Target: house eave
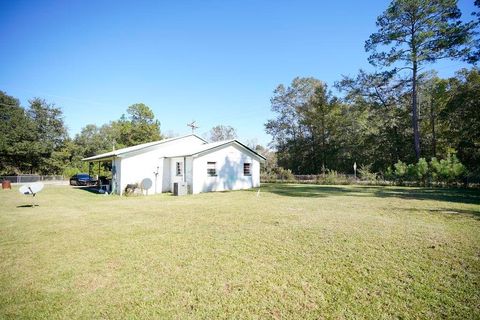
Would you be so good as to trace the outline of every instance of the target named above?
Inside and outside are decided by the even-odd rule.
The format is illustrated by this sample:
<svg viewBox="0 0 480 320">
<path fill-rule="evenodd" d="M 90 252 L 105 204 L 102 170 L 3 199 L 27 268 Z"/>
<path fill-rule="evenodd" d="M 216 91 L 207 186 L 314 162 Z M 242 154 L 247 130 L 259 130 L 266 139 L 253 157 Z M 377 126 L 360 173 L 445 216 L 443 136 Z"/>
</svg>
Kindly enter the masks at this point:
<svg viewBox="0 0 480 320">
<path fill-rule="evenodd" d="M 116 155 L 111 155 L 107 156 L 94 156 L 81 159 L 81 161 L 95 162 L 99 162 L 108 160 L 112 160 L 118 156 Z"/>
<path fill-rule="evenodd" d="M 259 154 L 247 146 L 243 144 L 237 140 L 233 140 L 220 145 L 212 147 L 212 148 L 204 150 L 200 152 L 189 155 L 187 156 L 191 156 L 195 158 L 212 152 L 216 150 L 218 150 L 229 144 L 237 144 L 241 146 L 254 156 L 258 158 L 261 163 L 262 161 L 262 163 L 266 161 L 265 157 Z"/>
<path fill-rule="evenodd" d="M 116 157 L 125 157 L 131 154 L 140 153 L 147 149 L 155 148 L 157 146 L 163 144 L 167 142 L 171 142 L 176 140 L 185 138 L 191 136 L 195 137 L 203 142 L 207 143 L 206 140 L 194 134 L 190 134 L 183 136 L 177 137 L 156 141 L 152 142 L 134 149 L 130 149 L 137 146 L 135 146 L 124 148 L 125 150 L 120 149 L 116 151 L 113 151 L 93 156 L 81 159 L 84 161 L 95 162 L 102 161 L 112 159 Z"/>
</svg>

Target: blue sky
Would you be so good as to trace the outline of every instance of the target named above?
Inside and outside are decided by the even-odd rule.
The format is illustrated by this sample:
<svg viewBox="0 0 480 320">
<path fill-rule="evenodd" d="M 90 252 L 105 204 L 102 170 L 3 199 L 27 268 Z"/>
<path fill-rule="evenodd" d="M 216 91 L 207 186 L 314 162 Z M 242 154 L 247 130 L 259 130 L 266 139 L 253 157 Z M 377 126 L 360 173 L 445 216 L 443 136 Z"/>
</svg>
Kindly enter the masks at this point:
<svg viewBox="0 0 480 320">
<path fill-rule="evenodd" d="M 375 20 L 388 5 L 389 1 L 258 1 L 252 0 L 156 1 L 29 1 L 0 1 L 0 89 L 18 98 L 25 107 L 29 98 L 41 97 L 62 107 L 71 136 L 79 132 L 82 127 L 91 123 L 100 125 L 119 118 L 132 103 L 142 102 L 150 106 L 161 123 L 161 131 L 185 134 L 189 132 L 186 123 L 195 119 L 200 126 L 197 133 L 201 135 L 218 123 L 236 127 L 240 140 L 256 139 L 265 146 L 271 139 L 264 131 L 264 122 L 273 117 L 269 101 L 276 86 L 281 83 L 288 84 L 296 76 L 313 76 L 324 81 L 330 86 L 343 75 L 355 75 L 359 68 L 368 68 L 367 56 L 363 48 L 365 40 L 375 31 Z M 436 66 L 442 76 L 449 76 L 464 65 L 458 62 L 445 61 Z M 466 19 L 474 9 L 473 0 L 460 0 L 459 5 Z"/>
</svg>

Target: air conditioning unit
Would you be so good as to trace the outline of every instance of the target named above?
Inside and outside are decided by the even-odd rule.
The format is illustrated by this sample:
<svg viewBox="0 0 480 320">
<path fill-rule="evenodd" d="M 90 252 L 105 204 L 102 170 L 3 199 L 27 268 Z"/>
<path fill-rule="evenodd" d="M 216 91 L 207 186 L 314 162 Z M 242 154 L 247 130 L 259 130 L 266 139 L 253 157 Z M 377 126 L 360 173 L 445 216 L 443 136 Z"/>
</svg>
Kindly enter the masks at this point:
<svg viewBox="0 0 480 320">
<path fill-rule="evenodd" d="M 188 186 L 186 182 L 176 182 L 174 183 L 173 194 L 174 196 L 178 196 L 187 195 L 188 193 Z"/>
</svg>

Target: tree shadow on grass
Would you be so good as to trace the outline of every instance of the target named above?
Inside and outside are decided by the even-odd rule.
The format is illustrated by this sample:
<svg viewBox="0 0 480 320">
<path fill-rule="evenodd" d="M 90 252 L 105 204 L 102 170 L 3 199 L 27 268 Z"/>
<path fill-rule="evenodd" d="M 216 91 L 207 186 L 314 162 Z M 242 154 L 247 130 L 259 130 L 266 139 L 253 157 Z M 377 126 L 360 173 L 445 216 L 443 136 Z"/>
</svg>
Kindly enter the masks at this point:
<svg viewBox="0 0 480 320">
<path fill-rule="evenodd" d="M 436 188 L 419 188 L 370 186 L 336 186 L 314 185 L 292 184 L 268 184 L 263 186 L 261 190 L 283 196 L 296 197 L 308 197 L 315 198 L 333 196 L 377 197 L 386 198 L 391 197 L 416 200 L 431 200 L 470 204 L 480 204 L 480 190 L 474 189 L 458 189 Z"/>
<path fill-rule="evenodd" d="M 337 196 L 341 195 L 348 196 L 359 196 L 358 192 L 362 192 L 364 193 L 359 195 L 371 196 L 371 191 L 363 190 L 357 190 L 357 188 L 338 186 L 311 185 L 303 184 L 270 184 L 261 187 L 262 191 L 269 192 L 279 195 L 283 196 L 296 197 L 311 197 L 316 198 L 320 197 Z"/>
<path fill-rule="evenodd" d="M 84 191 L 95 194 L 103 194 L 99 191 L 98 187 L 94 186 L 77 186 L 73 188 Z"/>
<path fill-rule="evenodd" d="M 472 189 L 458 189 L 436 188 L 379 188 L 374 194 L 378 197 L 386 198 L 391 197 L 395 197 L 404 199 L 427 200 L 443 201 L 450 202 L 470 204 L 480 204 L 480 190 Z"/>
<path fill-rule="evenodd" d="M 457 209 L 452 209 L 445 208 L 441 209 L 433 209 L 427 210 L 431 213 L 434 214 L 438 213 L 442 214 L 446 214 L 454 216 L 463 215 L 472 216 L 476 218 L 476 219 L 480 219 L 480 211 L 469 210 Z"/>
<path fill-rule="evenodd" d="M 464 215 L 465 216 L 469 216 L 480 220 L 480 210 L 469 210 L 454 208 L 437 208 L 433 209 L 423 208 L 393 208 L 392 212 L 419 212 L 424 213 L 426 212 L 432 214 L 438 214 L 452 217 L 456 217 Z"/>
</svg>

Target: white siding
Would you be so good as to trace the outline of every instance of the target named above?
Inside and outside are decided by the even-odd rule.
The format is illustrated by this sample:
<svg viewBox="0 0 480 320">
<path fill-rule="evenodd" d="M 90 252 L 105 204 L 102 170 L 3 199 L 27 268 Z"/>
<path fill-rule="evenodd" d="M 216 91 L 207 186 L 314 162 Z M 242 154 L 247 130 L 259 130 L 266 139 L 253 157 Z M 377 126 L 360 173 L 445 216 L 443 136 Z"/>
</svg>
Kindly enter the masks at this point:
<svg viewBox="0 0 480 320">
<path fill-rule="evenodd" d="M 117 193 L 123 193 L 127 185 L 136 183 L 150 186 L 143 194 L 151 194 L 163 192 L 172 192 L 174 182 L 186 181 L 189 187 L 189 192 L 194 193 L 213 191 L 235 190 L 256 187 L 260 186 L 260 165 L 258 156 L 236 144 L 229 144 L 199 156 L 189 157 L 175 157 L 179 150 L 183 150 L 204 144 L 201 140 L 195 137 L 187 137 L 150 148 L 141 150 L 113 159 L 116 170 Z M 216 162 L 217 175 L 213 177 L 207 176 L 207 162 Z M 176 176 L 176 162 L 183 162 L 183 176 Z M 251 163 L 251 175 L 244 175 L 244 163 Z"/>
<path fill-rule="evenodd" d="M 172 193 L 174 183 L 181 182 L 183 182 L 185 178 L 185 165 L 184 158 L 182 157 L 176 157 L 169 160 L 171 160 L 170 165 L 170 173 L 171 177 L 170 184 L 170 190 Z M 181 175 L 177 175 L 176 168 L 176 164 L 177 162 L 181 163 L 181 167 L 182 173 Z"/>
<path fill-rule="evenodd" d="M 121 159 L 121 181 L 120 185 L 122 194 L 128 184 L 137 184 L 151 187 L 144 190 L 144 194 L 154 194 L 156 187 L 157 192 L 161 192 L 162 186 L 161 182 L 163 179 L 163 159 L 159 158 L 156 152 L 150 152 L 138 155 L 131 157 Z M 155 177 L 155 172 L 157 172 L 157 166 L 159 174 Z"/>
<path fill-rule="evenodd" d="M 193 158 L 191 157 L 186 157 L 186 180 L 188 187 L 189 193 L 192 193 L 193 181 Z"/>
<path fill-rule="evenodd" d="M 168 158 L 162 158 L 163 166 L 163 175 L 161 178 L 162 183 L 162 187 L 161 192 L 167 192 L 171 191 L 170 186 L 171 175 L 170 174 L 170 159 Z"/>
<path fill-rule="evenodd" d="M 190 147 L 193 148 L 196 146 L 204 144 L 204 142 L 195 136 L 187 136 L 187 137 L 162 144 L 156 146 L 145 150 L 140 150 L 128 154 L 119 159 L 121 170 L 119 177 L 118 182 L 120 189 L 116 192 L 122 194 L 128 184 L 145 184 L 150 185 L 149 189 L 144 190 L 144 194 L 154 194 L 156 189 L 156 193 L 171 191 L 173 180 L 171 173 L 172 168 L 170 160 L 166 157 L 177 152 L 178 149 L 183 150 Z M 157 172 L 157 166 L 159 174 L 155 177 L 154 172 Z"/>
<path fill-rule="evenodd" d="M 260 168 L 259 161 L 251 153 L 236 145 L 229 146 L 193 159 L 193 193 L 198 193 L 202 192 L 231 190 L 246 189 L 260 186 Z M 207 162 L 216 162 L 216 170 L 217 176 L 211 177 L 207 175 Z M 245 176 L 243 170 L 243 163 L 251 163 L 251 176 Z"/>
</svg>

